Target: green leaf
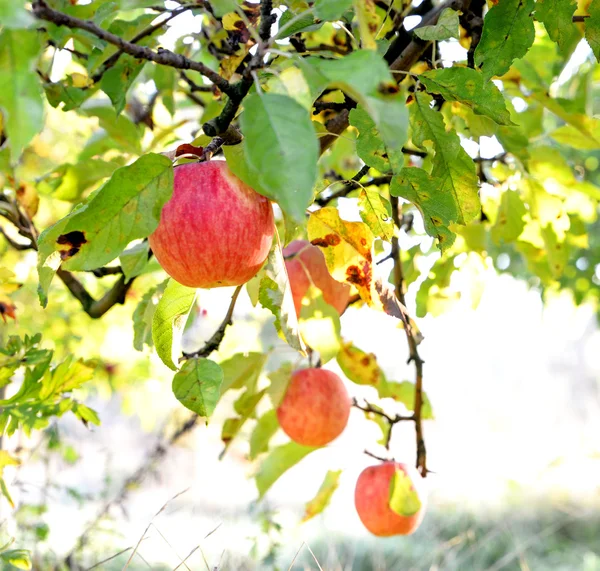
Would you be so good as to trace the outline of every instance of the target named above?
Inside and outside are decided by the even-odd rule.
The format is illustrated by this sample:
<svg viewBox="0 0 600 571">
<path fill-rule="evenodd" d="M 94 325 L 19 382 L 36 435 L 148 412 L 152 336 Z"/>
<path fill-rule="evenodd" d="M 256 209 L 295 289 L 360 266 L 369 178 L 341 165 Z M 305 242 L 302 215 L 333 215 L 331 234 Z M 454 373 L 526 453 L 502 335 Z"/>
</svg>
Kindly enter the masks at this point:
<svg viewBox="0 0 600 571">
<path fill-rule="evenodd" d="M 234 409 L 239 416 L 234 418 L 227 419 L 223 425 L 222 429 L 221 438 L 225 444 L 225 448 L 221 454 L 221 457 L 227 450 L 231 442 L 239 432 L 249 418 L 253 416 L 256 408 L 266 391 L 266 389 L 256 392 L 250 388 L 245 390 L 239 398 L 234 402 Z"/>
<path fill-rule="evenodd" d="M 73 413 L 86 425 L 91 422 L 92 424 L 99 425 L 101 424 L 100 419 L 95 411 L 84 405 L 80 403 L 76 403 L 73 409 Z"/>
<path fill-rule="evenodd" d="M 121 267 L 127 282 L 141 273 L 147 265 L 148 261 L 149 246 L 147 241 L 143 241 L 122 252 L 119 258 Z"/>
<path fill-rule="evenodd" d="M 410 201 L 418 208 L 422 215 L 426 232 L 431 236 L 437 239 L 439 248 L 444 252 L 455 242 L 456 234 L 448 227 L 453 223 L 458 221 L 459 217 L 458 205 L 454 196 L 443 189 L 443 182 L 431 176 L 422 169 L 414 167 L 403 168 L 398 176 L 392 179 L 390 187 L 390 195 L 398 196 Z"/>
<path fill-rule="evenodd" d="M 196 297 L 196 290 L 182 285 L 170 279 L 154 313 L 152 325 L 152 337 L 157 353 L 165 365 L 173 370 L 178 370 L 175 362 L 184 326 Z"/>
<path fill-rule="evenodd" d="M 283 95 L 266 93 L 261 95 L 251 95 L 244 101 L 244 111 L 241 117 L 241 128 L 245 135 L 244 150 L 249 164 L 259 177 L 261 185 L 257 191 L 264 192 L 266 196 L 276 201 L 287 214 L 299 221 L 304 219 L 306 207 L 312 202 L 313 189 L 317 176 L 317 162 L 319 155 L 319 147 L 316 136 L 308 111 L 293 99 Z"/>
<path fill-rule="evenodd" d="M 143 351 L 143 346 L 147 344 L 148 348 L 153 346 L 152 333 L 152 326 L 154 313 L 162 295 L 169 281 L 168 279 L 149 289 L 143 296 L 136 308 L 133 314 L 134 339 L 133 344 L 134 348 L 138 351 Z"/>
<path fill-rule="evenodd" d="M 335 471 L 329 470 L 326 474 L 324 479 L 315 497 L 306 504 L 304 516 L 302 520 L 304 522 L 323 512 L 330 502 L 333 494 L 339 486 L 339 479 L 342 471 L 340 470 Z"/>
<path fill-rule="evenodd" d="M 482 74 L 476 70 L 464 67 L 452 67 L 450 68 L 441 68 L 425 72 L 419 76 L 420 81 L 424 84 L 429 92 L 442 95 L 446 101 L 458 101 L 471 108 L 477 115 L 485 115 L 501 125 L 513 125 L 503 95 L 493 82 L 484 80 Z"/>
<path fill-rule="evenodd" d="M 480 205 L 478 193 L 478 180 L 473 162 L 461 145 L 457 133 L 453 130 L 447 131 L 441 114 L 430 107 L 432 99 L 427 93 L 417 93 L 414 102 L 411 106 L 412 141 L 419 147 L 425 149 L 425 141 L 432 141 L 435 151 L 431 176 L 440 183 L 439 193 L 449 193 L 455 201 L 457 208 L 457 222 L 464 225 L 480 215 Z"/>
<path fill-rule="evenodd" d="M 310 453 L 317 449 L 316 447 L 309 447 L 300 445 L 294 442 L 289 442 L 270 451 L 267 457 L 263 460 L 255 477 L 260 499 L 261 499 L 271 486 L 288 470 Z"/>
<path fill-rule="evenodd" d="M 275 326 L 279 335 L 283 339 L 293 348 L 301 352 L 305 352 L 305 346 L 300 336 L 298 320 L 295 309 L 289 280 L 281 247 L 276 239 L 269 254 L 265 268 L 265 276 L 261 281 L 259 291 L 259 302 L 275 316 Z"/>
<path fill-rule="evenodd" d="M 501 76 L 509 70 L 513 61 L 524 56 L 532 45 L 535 38 L 535 30 L 531 13 L 534 7 L 534 0 L 502 0 L 490 8 L 485 17 L 481 39 L 475 51 L 475 64 L 481 68 L 485 82 L 495 76 Z"/>
<path fill-rule="evenodd" d="M 507 243 L 516 240 L 521 234 L 525 226 L 524 218 L 527 213 L 525 206 L 518 192 L 513 190 L 506 190 L 502 195 L 501 201 L 495 225 L 491 228 L 491 236 L 495 243 L 500 243 L 504 242 Z"/>
<path fill-rule="evenodd" d="M 323 365 L 334 358 L 340 350 L 340 333 L 341 327 L 339 314 L 335 308 L 325 302 L 321 291 L 315 285 L 310 285 L 304 298 L 299 320 L 301 335 L 307 345 L 318 352 Z"/>
<path fill-rule="evenodd" d="M 270 381 L 270 385 L 268 389 L 268 394 L 274 408 L 277 408 L 283 399 L 290 381 L 293 370 L 292 364 L 286 362 L 277 370 L 269 373 L 268 377 Z"/>
<path fill-rule="evenodd" d="M 352 8 L 353 0 L 316 0 L 314 4 L 315 11 L 315 15 L 318 19 L 328 21 L 337 21 L 341 19 L 344 13 Z"/>
<path fill-rule="evenodd" d="M 276 410 L 271 409 L 258 419 L 258 421 L 250 437 L 250 444 L 249 459 L 254 460 L 261 454 L 268 450 L 269 442 L 274 434 L 276 433 L 279 427 L 279 423 L 277 417 Z"/>
<path fill-rule="evenodd" d="M 0 22 L 4 28 L 19 29 L 27 28 L 35 21 L 30 12 L 25 9 L 25 0 L 0 0 Z"/>
<path fill-rule="evenodd" d="M 220 389 L 223 378 L 223 372 L 217 363 L 203 358 L 188 359 L 173 378 L 172 389 L 175 396 L 185 407 L 203 417 L 210 417 L 220 397 Z"/>
<path fill-rule="evenodd" d="M 436 24 L 419 27 L 415 28 L 413 33 L 419 38 L 426 41 L 442 41 L 454 38 L 459 39 L 459 20 L 458 13 L 450 8 L 447 8 L 442 11 Z"/>
<path fill-rule="evenodd" d="M 235 12 L 240 3 L 235 0 L 212 0 L 211 5 L 217 18 L 222 18 L 226 14 L 231 12 Z"/>
<path fill-rule="evenodd" d="M 4 116 L 5 131 L 8 136 L 8 144 L 11 150 L 11 163 L 16 163 L 25 148 L 36 134 L 42 129 L 44 117 L 44 107 L 39 80 L 35 72 L 40 48 L 40 43 L 37 30 L 13 30 L 6 28 L 0 34 L 0 109 Z"/>
<path fill-rule="evenodd" d="M 66 163 L 61 165 L 40 179 L 36 187 L 40 193 L 50 195 L 55 199 L 70 201 L 78 201 L 83 193 L 101 180 L 110 177 L 115 170 L 122 165 L 117 162 L 97 159 L 87 159 L 74 164 Z"/>
<path fill-rule="evenodd" d="M 143 125 L 137 125 L 124 115 L 117 115 L 115 111 L 112 107 L 100 104 L 95 104 L 87 106 L 78 112 L 89 117 L 97 117 L 101 128 L 105 130 L 112 140 L 120 146 L 125 151 L 131 154 L 138 155 L 141 153 L 141 140 L 144 130 Z M 85 156 L 83 152 L 81 158 Z"/>
<path fill-rule="evenodd" d="M 386 381 L 378 386 L 378 393 L 380 398 L 391 398 L 396 401 L 402 403 L 408 411 L 414 411 L 415 389 L 415 385 L 409 381 L 397 382 L 384 380 Z M 433 419 L 434 417 L 430 401 L 426 394 L 422 393 L 423 406 L 421 411 L 422 419 Z"/>
<path fill-rule="evenodd" d="M 244 387 L 253 390 L 256 386 L 258 380 L 269 354 L 254 352 L 249 353 L 239 353 L 226 360 L 219 363 L 224 375 L 224 379 L 221 388 L 222 394 L 231 389 L 240 389 Z"/>
<path fill-rule="evenodd" d="M 68 270 L 90 270 L 100 267 L 113 260 L 131 241 L 149 236 L 157 227 L 163 205 L 170 199 L 173 187 L 173 166 L 168 158 L 158 154 L 149 154 L 141 157 L 131 165 L 116 170 L 109 181 L 91 196 L 86 203 L 79 205 L 67 216 L 43 232 L 39 239 L 38 271 L 40 278 L 40 299 L 44 307 L 47 302 L 47 292 L 55 272 L 61 264 Z"/>
<path fill-rule="evenodd" d="M 557 43 L 560 49 L 563 53 L 572 46 L 574 42 L 580 38 L 580 34 L 577 26 L 573 23 L 572 18 L 577 7 L 577 3 L 573 0 L 537 0 L 535 4 L 535 15 L 536 19 L 544 24 L 550 38 Z"/>
<path fill-rule="evenodd" d="M 600 0 L 592 0 L 588 8 L 589 18 L 586 19 L 585 26 L 585 37 L 591 48 L 598 62 L 600 62 Z"/>
<path fill-rule="evenodd" d="M 26 550 L 22 549 L 16 549 L 14 550 L 10 550 L 0 553 L 0 557 L 4 562 L 8 563 L 14 567 L 24 570 L 28 570 L 32 569 L 32 565 L 31 561 L 30 552 Z"/>
<path fill-rule="evenodd" d="M 551 224 L 549 224 L 541 228 L 542 237 L 544 241 L 550 270 L 555 279 L 560 278 L 563 274 L 569 258 L 569 251 L 568 244 L 565 244 L 564 237 L 559 236 Z"/>
<path fill-rule="evenodd" d="M 341 89 L 361 104 L 374 121 L 387 148 L 400 151 L 407 139 L 407 114 L 405 102 L 400 94 L 386 62 L 375 50 L 358 50 L 343 58 L 332 60 L 313 58 L 300 59 L 298 63 L 311 87 L 318 94 L 328 87 Z"/>
<path fill-rule="evenodd" d="M 125 107 L 127 93 L 133 83 L 144 67 L 144 61 L 136 59 L 131 56 L 124 54 L 119 59 L 117 63 L 103 74 L 100 84 L 101 89 L 108 95 L 115 109 L 117 115 L 121 113 Z"/>
<path fill-rule="evenodd" d="M 410 516 L 414 515 L 420 510 L 422 505 L 417 492 L 413 489 L 413 485 L 409 475 L 404 472 L 404 470 L 397 468 L 390 482 L 389 497 L 389 506 L 392 511 L 401 516 Z"/>
<path fill-rule="evenodd" d="M 350 124 L 359 131 L 356 147 L 357 154 L 365 163 L 383 173 L 390 171 L 397 172 L 401 169 L 404 162 L 404 156 L 401 149 L 388 148 L 380 134 L 375 123 L 363 107 L 360 106 L 351 110 L 349 117 Z"/>
<path fill-rule="evenodd" d="M 376 187 L 365 187 L 360 190 L 358 204 L 361 218 L 369 227 L 375 236 L 377 236 L 389 242 L 392 238 L 394 234 L 394 228 L 390 202 L 381 195 Z"/>
<path fill-rule="evenodd" d="M 362 48 L 370 50 L 377 50 L 376 35 L 379 26 L 379 19 L 376 12 L 375 1 L 354 0 L 354 11 L 358 25 L 360 36 L 360 44 Z"/>
<path fill-rule="evenodd" d="M 292 10 L 288 9 L 282 15 L 279 22 L 279 31 L 275 37 L 278 39 L 282 39 L 301 32 L 306 32 L 318 30 L 323 26 L 323 23 L 316 22 L 312 14 L 307 14 L 300 17 L 300 14 L 293 13 Z M 293 19 L 293 23 L 289 24 Z"/>
</svg>

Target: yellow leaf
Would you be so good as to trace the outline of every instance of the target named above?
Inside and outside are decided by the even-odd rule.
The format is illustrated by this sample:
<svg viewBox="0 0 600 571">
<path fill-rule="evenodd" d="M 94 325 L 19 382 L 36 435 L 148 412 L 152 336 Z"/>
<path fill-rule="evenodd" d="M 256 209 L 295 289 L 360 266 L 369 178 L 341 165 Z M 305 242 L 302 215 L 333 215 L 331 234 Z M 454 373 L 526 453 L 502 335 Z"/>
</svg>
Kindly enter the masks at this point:
<svg viewBox="0 0 600 571">
<path fill-rule="evenodd" d="M 355 0 L 354 4 L 358 19 L 361 41 L 361 47 L 364 49 L 377 50 L 377 45 L 375 39 L 377 33 L 380 25 L 379 17 L 377 16 L 375 3 L 374 0 Z"/>
<path fill-rule="evenodd" d="M 94 83 L 88 76 L 81 73 L 75 72 L 70 75 L 72 86 L 78 88 L 84 88 L 92 86 Z"/>
<path fill-rule="evenodd" d="M 378 364 L 374 354 L 369 354 L 356 347 L 350 342 L 344 343 L 337 357 L 338 364 L 348 379 L 358 384 L 376 386 L 384 379 L 384 375 Z"/>
<path fill-rule="evenodd" d="M 26 183 L 21 183 L 16 191 L 16 199 L 26 212 L 29 218 L 33 218 L 37 213 L 39 204 L 39 197 L 36 189 L 33 185 Z"/>
</svg>

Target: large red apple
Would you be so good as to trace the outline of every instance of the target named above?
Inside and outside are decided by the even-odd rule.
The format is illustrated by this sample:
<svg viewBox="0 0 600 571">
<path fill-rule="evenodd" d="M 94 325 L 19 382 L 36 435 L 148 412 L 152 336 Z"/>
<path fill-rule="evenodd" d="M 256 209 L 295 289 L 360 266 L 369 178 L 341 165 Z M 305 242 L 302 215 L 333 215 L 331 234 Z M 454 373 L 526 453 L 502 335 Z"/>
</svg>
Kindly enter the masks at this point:
<svg viewBox="0 0 600 571">
<path fill-rule="evenodd" d="M 162 267 L 170 276 L 183 285 L 191 287 L 208 288 L 240 285 L 252 278 L 262 266 L 270 249 L 274 232 L 274 224 L 272 208 L 268 199 L 260 195 L 232 174 L 224 161 L 214 161 L 184 164 L 176 167 L 174 173 L 174 189 L 172 197 L 163 208 L 159 225 L 149 239 L 150 247 Z"/>
<path fill-rule="evenodd" d="M 346 388 L 341 379 L 333 372 L 320 368 L 310 368 L 297 371 L 293 373 L 285 394 L 277 410 L 277 416 L 282 429 L 294 441 L 305 446 L 322 446 L 330 442 L 342 433 L 348 421 L 351 405 L 351 400 Z"/>
<path fill-rule="evenodd" d="M 414 532 L 419 526 L 424 516 L 425 504 L 424 482 L 415 469 L 405 464 L 394 462 L 385 462 L 379 465 L 368 467 L 359 476 L 355 490 L 355 504 L 359 517 L 366 528 L 375 535 L 384 537 L 396 535 L 408 535 Z M 417 512 L 412 515 L 400 515 L 391 509 L 389 505 L 390 497 L 390 486 L 396 470 L 402 470 L 411 480 L 412 488 L 418 495 L 421 505 Z"/>
<path fill-rule="evenodd" d="M 333 279 L 327 268 L 324 256 L 318 247 L 314 246 L 307 241 L 297 240 L 290 243 L 283 251 L 288 275 L 290 282 L 296 313 L 300 315 L 303 299 L 312 283 L 322 291 L 325 302 L 333 306 L 340 315 L 346 308 L 350 295 L 350 287 Z"/>
</svg>

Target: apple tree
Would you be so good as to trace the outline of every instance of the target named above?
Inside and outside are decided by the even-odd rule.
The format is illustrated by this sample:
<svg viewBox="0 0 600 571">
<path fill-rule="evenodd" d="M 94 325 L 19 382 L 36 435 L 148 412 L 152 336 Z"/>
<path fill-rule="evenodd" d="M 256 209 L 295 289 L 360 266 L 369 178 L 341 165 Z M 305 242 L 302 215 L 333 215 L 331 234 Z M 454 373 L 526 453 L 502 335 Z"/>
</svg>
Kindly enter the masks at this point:
<svg viewBox="0 0 600 571">
<path fill-rule="evenodd" d="M 0 269 L 0 313 L 6 324 L 2 335 L 0 423 L 2 434 L 45 429 L 52 418 L 69 413 L 96 425 L 102 420 L 73 394 L 98 374 L 97 364 L 47 350 L 40 332 L 52 339 L 54 318 L 101 322 L 114 306 L 126 304 L 134 333 L 132 351 L 155 351 L 171 371 L 174 396 L 192 413 L 188 428 L 199 418 L 209 419 L 225 392 L 238 391 L 234 415 L 222 424 L 224 445 L 249 433 L 249 458 L 257 463 L 256 482 L 260 497 L 287 470 L 343 432 L 352 406 L 382 428 L 381 450 L 356 484 L 356 507 L 365 526 L 376 535 L 409 534 L 419 525 L 426 504 L 421 480 L 427 477 L 426 426 L 435 408 L 426 395 L 427 369 L 419 351 L 425 341 L 418 318 L 443 312 L 456 301 L 455 273 L 464 273 L 476 306 L 488 271 L 508 272 L 548 295 L 568 290 L 576 303 L 599 303 L 600 251 L 598 224 L 600 137 L 599 104 L 600 0 L 455 0 L 414 2 L 394 0 L 181 0 L 164 2 L 156 0 L 0 0 L 0 244 L 4 260 Z M 297 352 L 298 360 L 272 370 L 267 353 L 238 353 L 215 359 L 240 294 L 271 312 L 279 338 Z M 405 337 L 397 358 L 412 363 L 414 378 L 401 382 L 387 379 L 374 354 L 364 351 L 344 335 L 339 316 L 361 306 L 397 319 Z M 180 341 L 200 288 L 232 287 L 231 305 L 209 341 L 192 352 L 181 352 Z M 414 426 L 416 458 L 395 459 L 385 455 L 398 423 Z M 27 314 L 34 309 L 15 301 L 33 284 L 48 324 L 33 323 Z M 340 475 L 329 471 L 309 511 L 314 516 L 326 506 Z M 367 401 L 351 394 L 353 385 L 371 385 L 377 398 Z M 284 445 L 269 444 L 280 427 L 290 438 Z M 9 451 L 0 451 L 0 470 L 13 461 Z M 15 274 L 34 264 L 22 288 Z M 401 414 L 389 411 L 384 398 L 403 406 Z M 336 361 L 347 383 L 326 367 Z M 2 494 L 10 501 L 10 491 L 2 479 Z M 73 303 L 61 306 L 65 291 Z"/>
</svg>

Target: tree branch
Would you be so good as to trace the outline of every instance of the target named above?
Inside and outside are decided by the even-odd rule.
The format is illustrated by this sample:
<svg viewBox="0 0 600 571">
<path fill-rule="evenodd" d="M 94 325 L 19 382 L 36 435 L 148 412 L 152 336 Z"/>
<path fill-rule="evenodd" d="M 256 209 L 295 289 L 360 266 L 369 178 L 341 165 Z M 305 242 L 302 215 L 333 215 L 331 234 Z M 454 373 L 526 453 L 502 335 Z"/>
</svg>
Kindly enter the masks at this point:
<svg viewBox="0 0 600 571">
<path fill-rule="evenodd" d="M 182 356 L 179 360 L 179 362 L 193 358 L 204 357 L 208 357 L 213 352 L 218 349 L 224 337 L 226 328 L 232 323 L 232 316 L 236 302 L 243 286 L 238 286 L 233 293 L 231 301 L 225 317 L 217 330 L 201 349 L 191 353 L 185 353 L 184 351 Z"/>
<path fill-rule="evenodd" d="M 229 82 L 207 66 L 201 63 L 189 59 L 182 55 L 160 48 L 156 51 L 124 40 L 120 37 L 107 31 L 88 20 L 82 20 L 60 12 L 49 7 L 44 0 L 35 0 L 32 5 L 33 14 L 39 19 L 51 22 L 59 26 L 65 26 L 84 30 L 109 43 L 118 47 L 121 51 L 139 59 L 150 61 L 162 65 L 184 70 L 190 69 L 200 73 L 215 84 L 221 91 L 228 93 L 231 89 Z"/>
<path fill-rule="evenodd" d="M 413 413 L 415 425 L 417 456 L 416 465 L 422 476 L 426 477 L 427 473 L 426 460 L 426 448 L 423 434 L 422 423 L 423 393 L 423 361 L 419 354 L 415 337 L 409 323 L 405 323 L 404 329 L 409 348 L 409 362 L 413 362 L 415 366 L 415 395 Z M 394 280 L 396 295 L 399 301 L 406 307 L 404 292 L 404 278 L 401 257 L 401 252 L 398 239 L 395 235 L 392 239 L 392 250 L 394 258 Z M 399 229 L 402 223 L 399 213 L 398 206 L 398 198 L 391 195 L 392 214 L 393 220 Z"/>
<path fill-rule="evenodd" d="M 272 0 L 261 0 L 260 18 L 259 35 L 262 41 L 258 46 L 255 54 L 246 68 L 240 81 L 230 86 L 229 91 L 226 91 L 228 98 L 224 108 L 219 116 L 204 123 L 202 127 L 204 133 L 211 137 L 220 136 L 227 130 L 234 119 L 244 98 L 248 94 L 253 83 L 252 72 L 263 66 L 263 60 L 268 44 L 270 37 L 271 27 L 275 20 L 273 13 L 272 15 L 273 5 Z"/>
<path fill-rule="evenodd" d="M 185 6 L 172 11 L 168 16 L 159 22 L 150 26 L 133 37 L 130 41 L 131 44 L 135 44 L 145 38 L 152 35 L 155 32 L 161 28 L 168 22 L 186 11 L 192 8 L 192 6 Z M 101 64 L 97 71 L 92 75 L 91 79 L 96 83 L 102 78 L 103 74 L 116 64 L 122 54 L 126 52 L 121 48 Z"/>
</svg>

